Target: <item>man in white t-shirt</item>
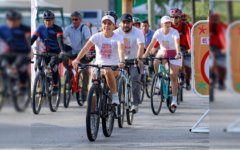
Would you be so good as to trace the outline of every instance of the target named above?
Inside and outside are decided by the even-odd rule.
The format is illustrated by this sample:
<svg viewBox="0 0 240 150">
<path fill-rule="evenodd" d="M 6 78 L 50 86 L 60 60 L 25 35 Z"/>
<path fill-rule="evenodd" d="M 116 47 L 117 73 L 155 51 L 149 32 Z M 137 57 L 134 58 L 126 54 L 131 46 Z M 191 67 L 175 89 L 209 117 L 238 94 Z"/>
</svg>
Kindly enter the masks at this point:
<svg viewBox="0 0 240 150">
<path fill-rule="evenodd" d="M 125 59 L 135 59 L 137 58 L 140 69 L 141 68 L 143 63 L 141 63 L 143 62 L 139 59 L 143 57 L 142 56 L 144 51 L 144 45 L 145 41 L 144 36 L 142 31 L 137 28 L 133 26 L 132 17 L 130 14 L 126 13 L 121 16 L 120 28 L 117 29 L 113 32 L 119 34 L 123 37 L 125 48 Z M 130 71 L 132 83 L 132 91 L 133 99 L 131 111 L 132 110 L 135 114 L 138 110 L 138 106 L 140 103 L 140 99 L 141 81 L 140 83 L 141 74 L 138 73 L 137 68 L 138 67 L 130 66 Z"/>
</svg>

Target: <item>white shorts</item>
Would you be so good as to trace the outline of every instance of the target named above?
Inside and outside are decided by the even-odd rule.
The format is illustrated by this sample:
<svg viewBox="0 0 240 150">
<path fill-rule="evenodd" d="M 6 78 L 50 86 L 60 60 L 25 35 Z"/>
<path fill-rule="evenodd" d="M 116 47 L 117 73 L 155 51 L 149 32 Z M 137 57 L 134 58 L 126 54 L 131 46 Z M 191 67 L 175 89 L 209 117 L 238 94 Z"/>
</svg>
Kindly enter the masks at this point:
<svg viewBox="0 0 240 150">
<path fill-rule="evenodd" d="M 182 66 L 183 61 L 181 57 L 180 59 L 174 60 L 169 60 L 170 64 L 176 65 L 182 67 Z M 164 55 L 163 51 L 162 50 L 158 50 L 157 56 L 160 55 Z"/>
</svg>

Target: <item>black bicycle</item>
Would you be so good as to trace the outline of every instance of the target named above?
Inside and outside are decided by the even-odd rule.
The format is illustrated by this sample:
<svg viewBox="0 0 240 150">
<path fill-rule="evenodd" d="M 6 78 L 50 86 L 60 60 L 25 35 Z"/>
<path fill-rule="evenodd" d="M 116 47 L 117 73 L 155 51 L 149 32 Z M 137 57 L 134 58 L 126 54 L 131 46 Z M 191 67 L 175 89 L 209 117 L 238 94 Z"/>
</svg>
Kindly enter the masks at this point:
<svg viewBox="0 0 240 150">
<path fill-rule="evenodd" d="M 39 114 L 40 111 L 42 106 L 43 100 L 43 99 L 47 99 L 49 102 L 49 107 L 52 112 L 56 112 L 59 106 L 61 94 L 61 82 L 59 72 L 58 73 L 58 81 L 57 83 L 59 91 L 58 92 L 56 95 L 52 95 L 51 92 L 53 89 L 53 85 L 54 85 L 52 77 L 52 73 L 50 67 L 50 63 L 46 64 L 45 59 L 47 57 L 58 57 L 58 54 L 53 53 L 49 53 L 45 52 L 47 53 L 38 54 L 34 54 L 41 58 L 41 65 L 37 67 L 37 71 L 34 83 L 33 91 L 32 108 L 34 114 Z M 47 42 L 47 40 L 43 41 L 46 42 Z M 44 44 L 47 45 L 47 43 Z"/>
<path fill-rule="evenodd" d="M 112 105 L 112 94 L 108 86 L 104 75 L 101 75 L 101 68 L 104 68 L 109 67 L 113 70 L 117 70 L 118 66 L 104 65 L 95 65 L 83 64 L 79 64 L 79 66 L 83 69 L 84 69 L 88 66 L 95 67 L 97 70 L 97 74 L 96 79 L 92 79 L 92 85 L 89 92 L 88 98 L 88 102 L 86 118 L 86 127 L 88 139 L 91 141 L 95 141 L 97 137 L 98 133 L 100 118 L 101 116 L 102 120 L 102 127 L 104 136 L 109 137 L 111 136 L 114 126 L 114 119 L 118 117 L 116 113 L 116 109 L 114 105 Z"/>
<path fill-rule="evenodd" d="M 26 54 L 14 53 L 9 53 L 7 54 L 1 54 L 0 77 L 0 111 L 3 106 L 5 101 L 8 97 L 12 97 L 12 98 L 14 105 L 16 111 L 20 112 L 24 112 L 27 108 L 30 102 L 31 93 L 30 92 L 30 78 L 28 74 L 27 75 L 25 78 L 27 79 L 26 88 L 27 89 L 24 93 L 20 92 L 20 88 L 19 84 L 21 84 L 19 78 L 15 64 L 11 64 L 10 66 L 8 59 L 6 58 L 15 59 L 18 57 L 23 57 L 29 60 L 29 62 L 31 61 L 30 58 L 26 57 Z"/>
</svg>

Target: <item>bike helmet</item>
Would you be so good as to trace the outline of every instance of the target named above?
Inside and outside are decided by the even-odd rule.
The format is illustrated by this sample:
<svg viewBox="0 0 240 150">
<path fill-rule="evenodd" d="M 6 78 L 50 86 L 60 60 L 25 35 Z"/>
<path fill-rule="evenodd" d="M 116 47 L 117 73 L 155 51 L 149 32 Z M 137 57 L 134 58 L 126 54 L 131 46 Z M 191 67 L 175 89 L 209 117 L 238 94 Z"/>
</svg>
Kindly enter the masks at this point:
<svg viewBox="0 0 240 150">
<path fill-rule="evenodd" d="M 108 11 L 104 14 L 107 15 L 109 15 L 113 17 L 116 22 L 118 18 L 118 17 L 117 13 L 114 11 Z"/>
<path fill-rule="evenodd" d="M 182 18 L 183 20 L 187 20 L 187 16 L 188 17 L 186 13 L 183 12 L 182 14 Z"/>
<path fill-rule="evenodd" d="M 133 24 L 140 24 L 141 23 L 139 18 L 133 17 Z"/>
<path fill-rule="evenodd" d="M 181 10 L 177 8 L 173 8 L 172 10 L 171 8 L 170 15 L 171 16 L 180 16 L 181 18 L 182 14 L 182 11 Z"/>
<path fill-rule="evenodd" d="M 15 10 L 9 10 L 6 14 L 6 19 L 21 19 L 22 17 L 21 13 Z"/>
<path fill-rule="evenodd" d="M 50 10 L 46 10 L 43 14 L 43 19 L 51 19 L 55 18 L 54 12 Z"/>
</svg>

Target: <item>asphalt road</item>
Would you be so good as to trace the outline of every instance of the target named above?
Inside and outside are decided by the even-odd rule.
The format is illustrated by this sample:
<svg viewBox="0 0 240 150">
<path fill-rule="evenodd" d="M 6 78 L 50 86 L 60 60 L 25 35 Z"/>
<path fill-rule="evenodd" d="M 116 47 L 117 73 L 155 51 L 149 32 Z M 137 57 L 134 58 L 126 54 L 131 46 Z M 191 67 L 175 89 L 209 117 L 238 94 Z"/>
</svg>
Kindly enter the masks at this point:
<svg viewBox="0 0 240 150">
<path fill-rule="evenodd" d="M 126 121 L 122 129 L 118 128 L 117 121 L 115 119 L 115 125 L 111 137 L 105 137 L 102 132 L 101 125 L 100 126 L 98 136 L 95 142 L 90 142 L 87 137 L 85 120 L 86 116 L 86 102 L 84 106 L 79 107 L 73 96 L 71 100 L 69 108 L 64 108 L 62 102 L 57 112 L 51 113 L 48 107 L 48 103 L 44 103 L 39 115 L 31 114 L 31 139 L 32 149 L 55 149 L 59 150 L 74 149 L 84 149 L 93 150 L 124 149 L 122 150 L 133 149 L 143 150 L 150 149 L 209 149 L 209 134 L 195 133 L 188 132 L 189 130 L 209 108 L 209 100 L 197 97 L 192 91 L 184 91 L 184 101 L 179 106 L 177 110 L 174 114 L 171 114 L 164 103 L 159 115 L 153 115 L 150 105 L 150 99 L 145 97 L 144 102 L 140 105 L 138 114 L 137 112 L 134 117 L 133 125 L 129 126 Z M 206 117 L 204 121 L 199 126 L 209 126 L 209 117 Z"/>
</svg>

